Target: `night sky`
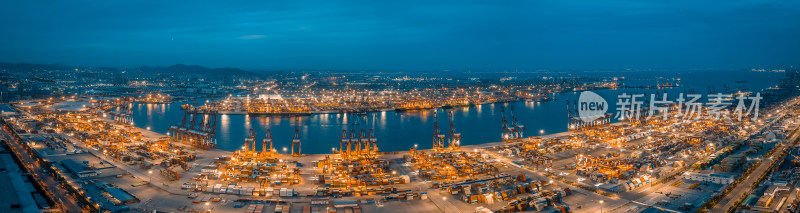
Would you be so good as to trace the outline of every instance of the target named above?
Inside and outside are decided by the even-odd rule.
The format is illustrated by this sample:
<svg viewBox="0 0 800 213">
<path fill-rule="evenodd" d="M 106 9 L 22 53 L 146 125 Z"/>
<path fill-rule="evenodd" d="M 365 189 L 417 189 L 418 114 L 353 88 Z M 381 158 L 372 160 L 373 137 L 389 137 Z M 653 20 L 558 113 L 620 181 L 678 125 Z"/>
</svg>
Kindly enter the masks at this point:
<svg viewBox="0 0 800 213">
<path fill-rule="evenodd" d="M 0 62 L 55 63 L 79 65 L 129 67 L 145 65 L 162 66 L 180 63 L 216 67 L 233 67 L 264 70 L 481 70 L 485 71 L 555 69 L 738 69 L 758 67 L 780 67 L 800 64 L 800 1 L 758 0 L 721 0 L 699 1 L 666 0 L 646 1 L 589 0 L 575 1 L 560 0 L 494 1 L 349 1 L 337 0 L 315 1 L 126 1 L 6 1 L 0 3 Z"/>
</svg>

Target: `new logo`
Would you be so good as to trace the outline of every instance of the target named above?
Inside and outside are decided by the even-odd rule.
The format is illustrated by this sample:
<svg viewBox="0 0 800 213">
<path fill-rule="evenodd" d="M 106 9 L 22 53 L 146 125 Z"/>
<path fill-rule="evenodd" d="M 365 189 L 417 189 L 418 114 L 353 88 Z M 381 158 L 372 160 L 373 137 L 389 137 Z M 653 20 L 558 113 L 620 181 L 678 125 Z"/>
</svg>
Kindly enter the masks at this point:
<svg viewBox="0 0 800 213">
<path fill-rule="evenodd" d="M 591 122 L 595 120 L 604 116 L 609 106 L 606 100 L 599 95 L 593 92 L 589 91 L 585 91 L 580 94 L 578 101 L 578 114 L 580 119 L 585 122 Z"/>
</svg>

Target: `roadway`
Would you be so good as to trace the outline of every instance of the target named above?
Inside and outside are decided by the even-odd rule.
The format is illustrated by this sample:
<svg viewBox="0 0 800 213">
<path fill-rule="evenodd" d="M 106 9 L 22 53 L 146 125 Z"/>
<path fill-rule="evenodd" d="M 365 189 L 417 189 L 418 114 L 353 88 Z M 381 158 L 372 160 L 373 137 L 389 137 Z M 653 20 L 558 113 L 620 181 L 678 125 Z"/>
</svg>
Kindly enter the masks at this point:
<svg viewBox="0 0 800 213">
<path fill-rule="evenodd" d="M 737 203 L 735 201 L 742 197 L 746 193 L 750 193 L 752 188 L 751 186 L 756 182 L 761 175 L 769 171 L 772 162 L 780 159 L 773 159 L 776 158 L 787 149 L 792 147 L 798 140 L 797 134 L 793 137 L 788 139 L 786 144 L 782 144 L 768 157 L 763 158 L 763 160 L 756 169 L 741 182 L 724 197 L 711 209 L 711 212 L 725 212 Z"/>
<path fill-rule="evenodd" d="M 790 148 L 797 143 L 799 134 L 798 134 L 788 136 L 788 137 L 785 143 L 779 144 L 779 147 L 768 157 L 764 157 L 762 162 L 758 166 L 757 168 L 746 177 L 741 177 L 745 179 L 738 184 L 711 209 L 711 212 L 727 212 L 732 206 L 737 204 L 735 201 L 742 197 L 746 193 L 750 193 L 752 188 L 751 186 L 756 182 L 761 175 L 769 171 L 772 162 L 780 159 L 774 159 L 776 158 L 787 149 Z M 788 111 L 784 111 L 775 117 L 779 117 L 785 115 Z M 794 119 L 793 117 L 788 119 Z M 798 103 L 796 102 L 791 105 Z M 769 124 L 773 125 L 774 123 Z"/>
<path fill-rule="evenodd" d="M 45 170 L 37 160 L 33 159 L 32 154 L 26 151 L 19 142 L 18 142 L 5 131 L 0 131 L 0 134 L 21 162 L 28 172 L 30 171 L 35 180 L 46 189 L 48 195 L 55 200 L 56 206 L 66 212 L 83 212 L 84 210 L 78 203 L 78 198 L 67 192 L 67 190 L 62 188 L 60 183 L 56 179 L 56 178 L 46 173 Z"/>
</svg>

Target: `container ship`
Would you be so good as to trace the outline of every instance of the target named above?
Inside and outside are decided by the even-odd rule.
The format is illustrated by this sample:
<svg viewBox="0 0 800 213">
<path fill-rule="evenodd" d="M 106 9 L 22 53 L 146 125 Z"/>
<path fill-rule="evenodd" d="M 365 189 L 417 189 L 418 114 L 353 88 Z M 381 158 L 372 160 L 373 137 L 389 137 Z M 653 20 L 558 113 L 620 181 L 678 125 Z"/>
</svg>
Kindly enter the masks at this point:
<svg viewBox="0 0 800 213">
<path fill-rule="evenodd" d="M 438 106 L 434 104 L 433 103 L 433 102 L 429 100 L 419 99 L 410 99 L 412 100 L 408 100 L 398 103 L 396 109 L 395 107 L 395 111 L 409 111 L 422 110 L 433 109 L 438 108 Z"/>
</svg>

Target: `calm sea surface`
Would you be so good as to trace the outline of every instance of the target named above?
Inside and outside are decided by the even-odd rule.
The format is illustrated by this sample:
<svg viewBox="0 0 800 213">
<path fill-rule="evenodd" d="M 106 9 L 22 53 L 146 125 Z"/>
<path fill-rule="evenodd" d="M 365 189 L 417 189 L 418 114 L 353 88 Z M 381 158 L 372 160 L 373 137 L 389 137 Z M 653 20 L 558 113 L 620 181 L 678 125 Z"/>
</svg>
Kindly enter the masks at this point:
<svg viewBox="0 0 800 213">
<path fill-rule="evenodd" d="M 345 114 L 318 114 L 302 117 L 298 124 L 294 117 L 279 117 L 236 115 L 220 115 L 218 119 L 217 136 L 218 148 L 231 151 L 241 148 L 248 131 L 251 127 L 258 134 L 257 139 L 263 138 L 267 128 L 271 129 L 275 147 L 279 150 L 290 146 L 295 126 L 299 125 L 302 142 L 302 151 L 309 154 L 322 153 L 330 153 L 333 147 L 338 147 L 342 129 L 374 129 L 381 151 L 395 151 L 406 150 L 418 144 L 420 148 L 430 148 L 433 131 L 433 110 L 426 111 L 398 112 L 393 111 L 369 113 L 365 115 Z M 567 130 L 567 116 L 565 100 L 575 100 L 579 94 L 574 92 L 555 93 L 557 100 L 548 102 L 519 102 L 487 104 L 465 108 L 453 109 L 455 129 L 462 134 L 462 145 L 468 145 L 499 141 L 501 132 L 501 105 L 507 105 L 506 114 L 507 120 L 511 120 L 509 109 L 513 107 L 518 123 L 526 127 L 525 136 L 532 136 L 562 132 Z M 676 78 L 680 78 L 681 87 L 657 90 L 661 93 L 667 92 L 670 100 L 676 99 L 678 93 L 706 93 L 712 88 L 717 92 L 722 92 L 726 86 L 733 91 L 745 90 L 754 91 L 773 86 L 783 77 L 783 73 L 761 73 L 738 71 L 725 72 L 719 71 L 708 72 L 697 71 L 674 74 L 665 79 L 655 79 L 652 73 L 625 73 L 627 85 L 651 85 L 657 82 L 675 82 Z M 168 104 L 134 104 L 133 111 L 135 125 L 141 128 L 150 127 L 153 131 L 165 134 L 170 126 L 179 126 L 184 113 L 180 108 L 184 101 Z M 656 89 L 618 89 L 594 91 L 606 99 L 610 105 L 609 112 L 614 113 L 618 95 L 623 93 L 636 94 L 654 94 Z M 442 109 L 438 109 L 440 131 L 446 134 L 449 127 L 447 112 Z M 597 73 L 599 77 L 608 73 Z"/>
</svg>

